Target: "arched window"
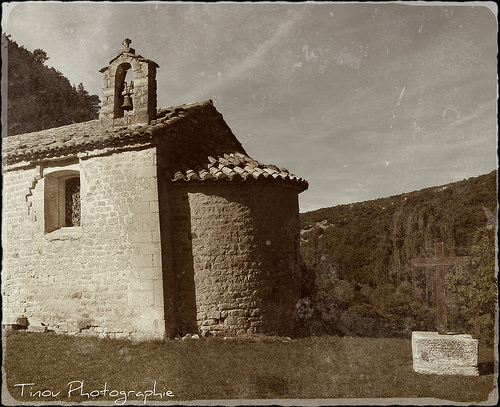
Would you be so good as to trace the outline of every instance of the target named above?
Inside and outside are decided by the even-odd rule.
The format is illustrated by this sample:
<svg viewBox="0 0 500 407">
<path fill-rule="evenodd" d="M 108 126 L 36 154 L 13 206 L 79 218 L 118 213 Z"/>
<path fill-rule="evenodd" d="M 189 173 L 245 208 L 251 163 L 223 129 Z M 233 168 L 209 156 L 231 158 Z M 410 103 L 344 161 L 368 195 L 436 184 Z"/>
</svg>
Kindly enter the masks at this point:
<svg viewBox="0 0 500 407">
<path fill-rule="evenodd" d="M 77 227 L 81 225 L 81 210 L 80 187 L 80 175 L 78 171 L 72 170 L 63 170 L 47 174 L 44 178 L 45 185 L 44 190 L 45 228 L 46 233 L 65 227 Z"/>
</svg>

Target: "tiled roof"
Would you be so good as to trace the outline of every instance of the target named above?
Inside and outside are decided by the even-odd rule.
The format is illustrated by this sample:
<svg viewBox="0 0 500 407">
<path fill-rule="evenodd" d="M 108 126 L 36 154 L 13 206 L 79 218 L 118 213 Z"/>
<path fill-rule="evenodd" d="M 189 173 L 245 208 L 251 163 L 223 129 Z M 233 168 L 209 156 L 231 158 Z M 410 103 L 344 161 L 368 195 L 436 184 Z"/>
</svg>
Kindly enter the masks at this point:
<svg viewBox="0 0 500 407">
<path fill-rule="evenodd" d="M 286 168 L 280 168 L 271 164 L 269 165 L 263 164 L 241 153 L 231 153 L 215 158 L 208 155 L 207 162 L 190 169 L 175 172 L 173 180 L 177 181 L 181 180 L 188 181 L 196 180 L 197 181 L 218 180 L 222 179 L 231 180 L 237 179 L 242 180 L 252 179 L 261 180 L 270 179 L 292 181 L 296 182 L 302 185 L 305 190 L 307 187 L 307 181 L 291 173 Z"/>
<path fill-rule="evenodd" d="M 197 104 L 183 105 L 168 109 L 160 109 L 159 118 L 148 125 L 139 126 L 133 129 L 129 128 L 117 129 L 113 131 L 106 131 L 102 128 L 100 120 L 95 120 L 63 126 L 55 128 L 3 138 L 2 149 L 2 158 L 6 164 L 35 158 L 40 159 L 74 153 L 86 150 L 88 151 L 103 148 L 110 145 L 123 144 L 140 141 L 142 139 L 149 140 L 153 134 L 162 128 L 171 124 L 185 116 L 198 106 L 209 102 L 202 102 Z"/>
<path fill-rule="evenodd" d="M 126 128 L 109 131 L 103 129 L 99 120 L 84 122 L 41 131 L 3 138 L 2 159 L 5 165 L 21 161 L 38 160 L 67 155 L 72 155 L 82 152 L 144 143 L 162 146 L 165 154 L 167 175 L 174 181 L 178 181 L 253 180 L 274 180 L 288 183 L 301 190 L 308 189 L 307 181 L 275 165 L 265 165 L 249 157 L 242 146 L 213 105 L 211 100 L 168 108 L 158 110 L 158 118 L 149 124 L 133 128 Z"/>
</svg>

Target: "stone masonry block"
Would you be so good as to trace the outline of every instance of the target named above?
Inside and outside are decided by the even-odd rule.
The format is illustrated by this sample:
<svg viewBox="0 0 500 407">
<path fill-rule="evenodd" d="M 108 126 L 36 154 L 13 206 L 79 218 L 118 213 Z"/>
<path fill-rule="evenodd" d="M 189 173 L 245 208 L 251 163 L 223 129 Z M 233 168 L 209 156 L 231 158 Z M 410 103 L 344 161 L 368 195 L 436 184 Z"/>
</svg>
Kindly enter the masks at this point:
<svg viewBox="0 0 500 407">
<path fill-rule="evenodd" d="M 162 257 L 161 253 L 151 255 L 153 256 L 153 265 L 156 267 L 161 267 L 162 265 Z"/>
<path fill-rule="evenodd" d="M 149 202 L 149 212 L 151 212 L 155 213 L 159 212 L 159 202 L 157 201 L 153 201 Z"/>
<path fill-rule="evenodd" d="M 154 286 L 154 281 L 150 279 L 144 279 L 135 281 L 129 283 L 128 287 L 130 291 L 152 291 Z"/>
<path fill-rule="evenodd" d="M 135 278 L 136 278 L 153 280 L 162 278 L 162 271 L 161 267 L 143 267 L 135 269 L 134 270 L 133 274 Z"/>
<path fill-rule="evenodd" d="M 155 319 L 153 322 L 154 329 L 154 333 L 160 337 L 161 338 L 163 338 L 165 334 L 165 319 L 161 318 L 162 319 Z"/>
<path fill-rule="evenodd" d="M 150 234 L 152 241 L 156 243 L 161 242 L 161 234 L 159 230 L 152 230 Z"/>
<path fill-rule="evenodd" d="M 131 257 L 131 265 L 134 267 L 140 267 L 138 268 L 145 267 L 152 267 L 153 265 L 153 255 L 144 255 L 136 254 Z"/>
<path fill-rule="evenodd" d="M 46 326 L 39 321 L 32 318 L 30 319 L 29 320 L 28 331 L 33 332 L 39 332 L 43 333 L 47 332 L 47 326 Z"/>
<path fill-rule="evenodd" d="M 150 232 L 146 231 L 140 231 L 138 232 L 129 232 L 128 234 L 128 238 L 129 242 L 134 243 L 147 243 L 152 241 L 152 236 Z"/>
<path fill-rule="evenodd" d="M 436 332 L 412 332 L 412 342 L 413 368 L 416 373 L 447 375 L 478 376 L 478 340 L 466 334 L 451 334 L 441 335 Z"/>
<path fill-rule="evenodd" d="M 157 189 L 146 189 L 140 192 L 140 200 L 149 202 L 152 201 L 157 201 L 158 199 L 158 193 Z"/>
<path fill-rule="evenodd" d="M 143 214 L 136 214 L 134 217 L 134 223 L 138 231 L 145 231 L 143 232 L 149 231 L 160 230 L 159 221 L 157 214 L 145 213 Z"/>
<path fill-rule="evenodd" d="M 137 307 L 152 306 L 154 303 L 154 296 L 153 291 L 132 291 L 127 294 L 128 305 L 132 307 Z"/>
<path fill-rule="evenodd" d="M 149 243 L 140 243 L 139 246 L 139 253 L 143 255 L 151 255 L 155 254 L 156 255 L 160 255 L 161 253 L 161 249 L 159 244 L 151 243 L 147 242 Z"/>
<path fill-rule="evenodd" d="M 129 209 L 132 213 L 136 214 L 149 213 L 150 211 L 150 202 L 141 201 L 140 202 L 136 202 L 129 205 Z"/>
<path fill-rule="evenodd" d="M 145 166 L 135 170 L 135 176 L 139 178 L 147 178 L 156 177 L 157 175 L 157 171 L 156 166 Z"/>
<path fill-rule="evenodd" d="M 162 279 L 158 279 L 153 281 L 154 301 L 154 305 L 156 306 L 163 307 L 164 305 L 163 285 L 163 281 Z"/>
</svg>

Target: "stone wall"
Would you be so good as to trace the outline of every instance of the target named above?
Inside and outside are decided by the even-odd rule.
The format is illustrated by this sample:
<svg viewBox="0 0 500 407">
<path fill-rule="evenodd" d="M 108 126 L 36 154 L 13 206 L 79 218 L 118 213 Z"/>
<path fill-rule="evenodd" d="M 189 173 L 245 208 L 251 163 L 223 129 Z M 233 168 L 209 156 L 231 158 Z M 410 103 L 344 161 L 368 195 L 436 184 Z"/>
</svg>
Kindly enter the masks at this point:
<svg viewBox="0 0 500 407">
<path fill-rule="evenodd" d="M 189 306 L 185 310 L 185 320 L 196 321 L 199 331 L 228 335 L 247 333 L 292 334 L 295 325 L 295 306 L 300 296 L 299 221 L 298 214 L 298 191 L 284 186 L 253 182 L 221 182 L 217 183 L 186 184 L 174 185 L 171 192 L 172 230 L 176 250 L 173 254 L 174 268 L 179 278 L 184 280 L 184 285 L 179 285 L 177 295 L 188 302 Z"/>
<path fill-rule="evenodd" d="M 25 316 L 33 326 L 40 323 L 57 332 L 80 333 L 117 337 L 162 337 L 165 329 L 163 302 L 163 291 L 156 160 L 155 148 L 108 155 L 85 157 L 38 167 L 11 169 L 4 173 L 2 241 L 4 250 L 3 255 L 2 284 L 4 324 L 15 324 L 18 317 Z M 81 227 L 62 228 L 50 233 L 44 233 L 44 189 L 45 173 L 68 169 L 79 170 L 81 185 Z"/>
<path fill-rule="evenodd" d="M 300 297 L 300 276 L 298 190 L 283 181 L 263 180 L 200 182 L 170 182 L 166 153 L 158 154 L 155 147 L 136 146 L 120 152 L 97 150 L 64 160 L 58 159 L 36 166 L 25 163 L 4 167 L 4 181 L 2 239 L 4 250 L 2 277 L 4 324 L 14 324 L 22 317 L 27 318 L 32 327 L 41 327 L 63 333 L 75 333 L 114 337 L 158 338 L 196 332 L 229 335 L 248 333 L 293 334 L 296 323 L 295 307 Z M 50 197 L 59 187 L 51 182 L 80 174 L 81 226 L 60 228 L 52 205 L 62 200 Z"/>
</svg>

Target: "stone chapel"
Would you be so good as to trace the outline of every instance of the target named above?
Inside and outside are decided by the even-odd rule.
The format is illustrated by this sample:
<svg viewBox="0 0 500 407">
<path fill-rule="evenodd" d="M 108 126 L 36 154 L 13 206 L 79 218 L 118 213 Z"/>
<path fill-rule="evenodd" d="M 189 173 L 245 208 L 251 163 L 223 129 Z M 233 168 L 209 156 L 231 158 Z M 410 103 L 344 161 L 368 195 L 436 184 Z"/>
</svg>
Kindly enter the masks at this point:
<svg viewBox="0 0 500 407">
<path fill-rule="evenodd" d="M 157 109 L 156 63 L 137 54 L 126 39 L 122 50 L 102 70 L 102 105 L 100 119 L 4 138 L 2 155 L 3 191 L 2 241 L 3 247 L 2 281 L 3 325 L 19 328 L 35 327 L 39 330 L 117 338 L 162 338 L 188 334 L 238 335 L 257 333 L 282 335 L 293 333 L 297 303 L 300 298 L 300 270 L 298 194 L 308 188 L 307 182 L 283 168 L 262 164 L 249 156 L 210 100 L 197 103 Z"/>
</svg>

